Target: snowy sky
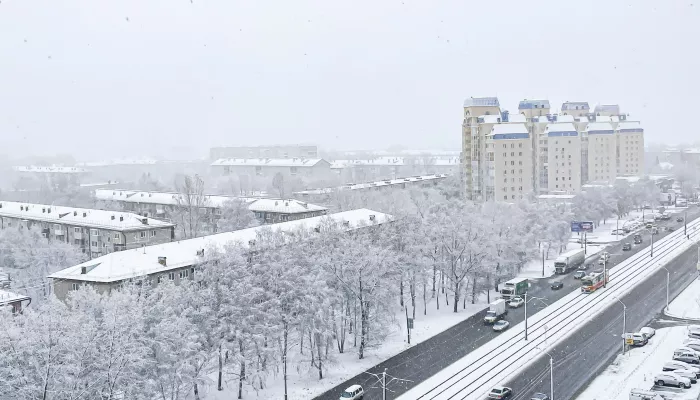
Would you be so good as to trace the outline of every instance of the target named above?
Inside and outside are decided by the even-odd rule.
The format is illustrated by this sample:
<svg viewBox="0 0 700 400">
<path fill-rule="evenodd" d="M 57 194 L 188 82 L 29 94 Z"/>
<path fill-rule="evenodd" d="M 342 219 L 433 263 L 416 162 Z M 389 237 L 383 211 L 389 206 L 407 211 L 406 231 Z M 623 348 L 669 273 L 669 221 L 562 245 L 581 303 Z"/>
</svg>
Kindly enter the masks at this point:
<svg viewBox="0 0 700 400">
<path fill-rule="evenodd" d="M 354 0 L 345 2 L 322 0 L 269 1 L 261 0 L 0 0 L 0 153 L 17 155 L 71 152 L 83 159 L 125 156 L 204 156 L 210 146 L 312 142 L 328 148 L 377 148 L 397 144 L 412 148 L 460 148 L 461 106 L 465 97 L 498 95 L 503 106 L 513 112 L 522 98 L 547 98 L 558 108 L 565 100 L 621 104 L 622 110 L 643 121 L 649 141 L 681 142 L 700 139 L 695 119 L 680 112 L 697 110 L 700 20 L 695 0 L 473 1 Z"/>
</svg>

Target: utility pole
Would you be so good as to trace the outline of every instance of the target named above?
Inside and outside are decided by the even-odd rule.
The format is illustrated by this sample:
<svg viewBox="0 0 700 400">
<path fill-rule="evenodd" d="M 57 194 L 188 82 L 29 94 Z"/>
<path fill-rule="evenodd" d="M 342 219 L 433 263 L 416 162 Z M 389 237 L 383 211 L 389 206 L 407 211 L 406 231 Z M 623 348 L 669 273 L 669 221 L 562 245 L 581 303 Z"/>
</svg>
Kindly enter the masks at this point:
<svg viewBox="0 0 700 400">
<path fill-rule="evenodd" d="M 393 394 L 393 391 L 389 390 L 388 386 L 394 382 L 412 382 L 414 381 L 397 378 L 387 374 L 387 367 L 381 374 L 377 374 L 365 371 L 364 373 L 373 376 L 378 380 L 374 383 L 377 383 L 381 385 L 380 389 L 382 390 L 382 400 L 387 400 L 387 391 L 391 391 Z M 391 378 L 387 381 L 387 377 Z M 375 385 L 373 388 L 377 388 Z M 367 395 L 367 393 L 364 394 Z"/>
<path fill-rule="evenodd" d="M 527 291 L 524 295 L 524 303 L 525 323 L 525 341 L 529 340 L 528 339 L 528 323 L 527 304 L 528 302 L 527 297 Z"/>
<path fill-rule="evenodd" d="M 666 306 L 665 310 L 668 311 L 669 303 L 669 294 L 670 276 L 670 272 L 665 266 L 661 266 L 667 273 L 666 292 Z"/>
<path fill-rule="evenodd" d="M 653 227 L 651 231 L 650 230 L 651 236 L 651 242 L 650 257 L 653 258 L 653 253 L 654 247 L 653 249 L 654 244 L 654 240 Z"/>
<path fill-rule="evenodd" d="M 685 209 L 684 226 L 684 235 L 687 236 L 687 208 Z"/>
<path fill-rule="evenodd" d="M 604 282 L 603 287 L 606 288 L 607 282 L 607 258 L 604 258 L 604 272 L 603 270 L 604 275 L 603 278 Z"/>
<path fill-rule="evenodd" d="M 545 275 L 545 252 L 546 251 L 542 250 L 542 277 L 546 276 Z"/>
<path fill-rule="evenodd" d="M 623 338 L 622 345 L 622 354 L 625 354 L 626 348 L 626 340 L 625 336 L 626 330 L 626 306 L 619 298 L 615 297 L 615 299 L 623 305 L 623 325 L 622 340 Z"/>
</svg>

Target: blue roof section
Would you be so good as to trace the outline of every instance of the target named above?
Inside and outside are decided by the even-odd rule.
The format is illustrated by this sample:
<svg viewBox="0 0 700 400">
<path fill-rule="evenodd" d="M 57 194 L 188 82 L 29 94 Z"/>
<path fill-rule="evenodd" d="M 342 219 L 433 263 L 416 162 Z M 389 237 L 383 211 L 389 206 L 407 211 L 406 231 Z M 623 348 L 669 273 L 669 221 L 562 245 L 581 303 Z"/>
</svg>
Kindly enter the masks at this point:
<svg viewBox="0 0 700 400">
<path fill-rule="evenodd" d="M 531 109 L 540 109 L 545 108 L 549 109 L 550 108 L 550 104 L 548 100 L 527 100 L 527 99 L 519 102 L 518 110 Z"/>
<path fill-rule="evenodd" d="M 593 122 L 588 124 L 587 129 L 588 134 L 614 134 L 614 130 L 609 122 Z"/>
<path fill-rule="evenodd" d="M 478 98 L 470 97 L 464 101 L 464 107 L 484 106 L 499 107 L 501 106 L 497 97 L 482 97 Z"/>
<path fill-rule="evenodd" d="M 512 139 L 529 139 L 529 133 L 526 127 L 523 123 L 514 123 L 512 124 L 498 124 L 493 126 L 491 138 L 495 140 Z"/>
<path fill-rule="evenodd" d="M 503 140 L 508 139 L 512 140 L 517 139 L 528 139 L 530 134 L 526 133 L 512 133 L 510 134 L 495 134 L 491 137 L 495 140 Z"/>
<path fill-rule="evenodd" d="M 621 133 L 641 133 L 645 132 L 641 125 L 638 121 L 629 121 L 625 122 L 621 122 L 618 126 L 618 131 Z"/>
<path fill-rule="evenodd" d="M 572 123 L 555 123 L 553 124 L 549 124 L 544 132 L 550 137 L 573 136 L 578 136 L 578 133 Z"/>
<path fill-rule="evenodd" d="M 590 110 L 590 106 L 589 106 L 588 102 L 568 102 L 568 101 L 563 103 L 561 109 L 562 111 L 573 110 Z"/>
</svg>

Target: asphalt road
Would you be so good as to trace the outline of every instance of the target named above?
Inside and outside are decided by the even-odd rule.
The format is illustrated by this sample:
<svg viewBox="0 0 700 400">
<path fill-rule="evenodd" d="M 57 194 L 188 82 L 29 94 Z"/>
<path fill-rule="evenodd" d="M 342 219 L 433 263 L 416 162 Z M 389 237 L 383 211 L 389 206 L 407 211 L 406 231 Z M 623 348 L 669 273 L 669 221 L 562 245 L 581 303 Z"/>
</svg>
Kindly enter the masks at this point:
<svg viewBox="0 0 700 400">
<path fill-rule="evenodd" d="M 498 335 L 490 326 L 485 326 L 482 321 L 486 309 L 447 330 L 367 370 L 368 373 L 379 374 L 386 369 L 388 375 L 411 382 L 396 381 L 388 386 L 387 399 L 394 399 L 421 382 L 468 354 L 476 348 L 486 343 Z M 548 305 L 575 290 L 580 290 L 580 283 L 573 278 L 573 271 L 568 274 L 551 278 L 531 281 L 529 295 L 544 299 Z M 382 392 L 375 378 L 368 374 L 362 373 L 314 398 L 320 400 L 337 400 L 344 389 L 355 383 L 364 386 L 366 400 L 382 400 Z M 607 249 L 611 256 L 608 267 L 616 265 L 650 244 L 649 232 L 643 231 L 643 244 L 634 247 L 631 251 L 622 252 L 622 244 L 628 242 L 633 243 L 632 235 Z M 510 309 L 506 319 L 514 325 L 524 320 L 524 308 Z M 673 226 L 677 229 L 683 229 L 683 223 L 676 223 L 675 218 L 681 214 L 677 214 L 669 221 L 657 221 L 658 227 Z M 545 306 L 540 302 L 528 302 L 528 317 L 539 311 Z M 687 217 L 690 221 L 700 215 L 700 207 L 689 208 Z M 550 283 L 556 280 L 564 282 L 564 288 L 556 291 L 550 290 Z M 661 230 L 654 238 L 655 242 L 669 233 Z M 597 266 L 597 256 L 587 261 Z M 422 323 L 418 317 L 416 324 Z"/>
<path fill-rule="evenodd" d="M 554 360 L 554 395 L 557 400 L 573 399 L 622 351 L 623 307 L 620 303 L 607 309 L 549 352 Z M 661 269 L 620 300 L 626 305 L 626 320 L 627 332 L 633 332 L 646 325 L 662 311 L 666 304 L 666 271 Z M 511 386 L 514 390 L 513 400 L 529 400 L 531 395 L 537 392 L 550 394 L 550 380 L 549 357 L 544 355 L 522 373 L 505 384 Z M 677 296 L 698 274 L 696 269 L 697 249 L 693 248 L 684 253 L 667 266 L 670 272 L 670 298 Z"/>
</svg>

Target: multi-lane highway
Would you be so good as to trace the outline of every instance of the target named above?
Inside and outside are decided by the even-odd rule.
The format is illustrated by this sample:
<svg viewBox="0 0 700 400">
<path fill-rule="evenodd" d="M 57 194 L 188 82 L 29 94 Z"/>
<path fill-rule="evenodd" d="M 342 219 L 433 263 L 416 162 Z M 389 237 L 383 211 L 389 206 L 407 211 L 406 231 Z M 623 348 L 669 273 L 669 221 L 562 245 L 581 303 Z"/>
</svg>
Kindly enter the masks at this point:
<svg viewBox="0 0 700 400">
<path fill-rule="evenodd" d="M 394 398 L 475 350 L 499 335 L 483 324 L 481 320 L 483 313 L 479 314 L 404 352 L 369 370 L 369 372 L 378 373 L 386 368 L 390 375 L 412 381 L 391 384 L 387 398 Z M 529 292 L 534 296 L 546 298 L 550 305 L 573 291 L 580 291 L 580 282 L 572 278 L 573 273 L 565 276 L 535 281 Z M 316 398 L 319 399 L 337 399 L 344 388 L 352 384 L 358 383 L 364 386 L 366 391 L 366 399 L 381 399 L 381 390 L 371 387 L 375 380 L 368 375 L 362 374 L 351 379 Z M 631 236 L 608 249 L 612 256 L 609 264 L 612 268 L 648 246 L 651 238 L 643 231 L 644 241 L 642 245 L 634 247 L 632 251 L 625 252 L 621 250 L 623 242 L 631 242 Z M 517 309 L 509 311 L 508 320 L 515 326 L 524 319 L 524 309 Z M 553 291 L 548 287 L 552 279 L 564 282 L 564 290 Z M 528 312 L 530 316 L 542 309 L 541 303 L 531 304 L 535 307 L 529 307 Z M 675 219 L 659 225 L 673 226 L 682 231 L 683 223 L 676 223 Z M 688 219 L 697 217 L 700 210 L 696 208 L 688 212 Z M 669 233 L 663 231 L 654 237 L 657 242 Z"/>
</svg>

